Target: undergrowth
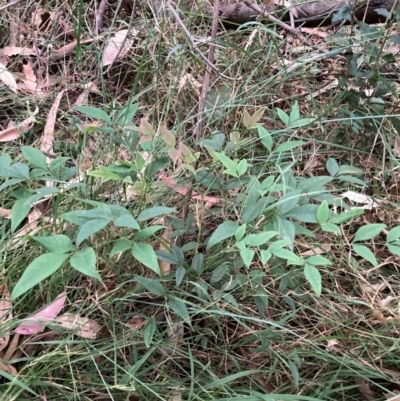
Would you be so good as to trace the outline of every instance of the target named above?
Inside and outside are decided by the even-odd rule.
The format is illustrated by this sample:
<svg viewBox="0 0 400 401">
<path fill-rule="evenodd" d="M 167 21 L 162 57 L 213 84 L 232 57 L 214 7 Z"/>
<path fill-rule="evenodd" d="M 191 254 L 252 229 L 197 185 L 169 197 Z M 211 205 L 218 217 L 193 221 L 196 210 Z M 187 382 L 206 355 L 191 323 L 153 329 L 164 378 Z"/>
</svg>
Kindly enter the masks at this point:
<svg viewBox="0 0 400 401">
<path fill-rule="evenodd" d="M 37 5 L 17 10 L 27 32 L 20 46 L 30 46 L 33 37 L 44 47 L 41 60 L 19 54 L 8 58 L 7 69 L 22 71 L 22 64 L 36 62 L 35 71 L 53 82 L 38 95 L 19 90 L 17 97 L 6 85 L 0 87 L 2 131 L 10 121 L 20 123 L 32 115 L 31 124 L 15 139 L 3 141 L 0 159 L 2 308 L 0 386 L 2 400 L 98 400 L 381 400 L 396 397 L 399 389 L 398 262 L 400 236 L 397 187 L 399 115 L 397 96 L 397 35 L 387 27 L 357 23 L 351 28 L 342 27 L 322 40 L 317 32 L 310 34 L 316 48 L 308 48 L 270 24 L 253 23 L 217 34 L 215 66 L 232 81 L 213 72 L 203 113 L 197 110 L 206 67 L 168 10 L 155 15 L 142 10 L 129 51 L 107 67 L 102 67 L 104 50 L 115 32 L 128 26 L 121 14 L 106 14 L 109 30 L 91 43 L 93 12 L 80 3 L 45 2 L 47 10 L 58 10 L 80 36 L 74 52 L 52 58 L 52 45 L 58 49 L 71 40 L 51 18 L 49 26 L 30 27 L 28 10 L 44 11 Z M 204 54 L 210 48 L 208 19 L 199 21 L 198 11 L 180 14 Z M 65 300 L 53 318 L 40 317 L 37 331 L 27 319 L 47 306 L 50 310 L 57 299 Z M 0 32 L 2 49 L 10 43 L 11 14 L 5 12 Z M 41 147 L 54 113 L 54 137 L 49 151 Z M 196 143 L 194 131 L 203 118 L 202 140 Z M 75 103 L 82 93 L 85 101 Z"/>
</svg>

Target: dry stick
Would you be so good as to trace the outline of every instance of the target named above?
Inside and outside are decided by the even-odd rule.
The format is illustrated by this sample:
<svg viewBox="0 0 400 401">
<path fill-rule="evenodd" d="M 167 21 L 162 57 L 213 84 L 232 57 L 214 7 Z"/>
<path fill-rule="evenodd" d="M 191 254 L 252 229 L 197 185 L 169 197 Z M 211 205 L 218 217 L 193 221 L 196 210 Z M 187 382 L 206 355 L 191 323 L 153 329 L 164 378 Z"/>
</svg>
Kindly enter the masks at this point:
<svg viewBox="0 0 400 401">
<path fill-rule="evenodd" d="M 13 2 L 11 2 L 5 5 L 0 7 L 0 11 L 2 11 L 17 4 L 21 2 L 23 0 L 16 0 Z"/>
<path fill-rule="evenodd" d="M 210 85 L 210 80 L 211 70 L 214 69 L 212 62 L 214 58 L 215 50 L 215 46 L 213 42 L 217 36 L 218 20 L 218 16 L 219 0 L 214 0 L 213 17 L 210 48 L 207 61 L 207 67 L 203 82 L 202 89 L 199 102 L 198 111 L 198 121 L 194 131 L 194 136 L 196 144 L 201 140 L 204 121 L 204 117 L 203 114 L 205 106 L 207 95 Z M 193 189 L 191 184 L 187 194 L 182 212 L 181 219 L 184 225 L 188 215 L 189 209 L 189 203 L 192 196 Z M 194 170 L 197 170 L 199 163 L 197 159 L 194 165 Z M 182 235 L 181 240 L 182 243 L 184 239 Z"/>
<path fill-rule="evenodd" d="M 291 33 L 295 35 L 301 40 L 309 46 L 313 46 L 313 44 L 308 40 L 302 34 L 298 29 L 292 27 L 276 18 L 266 11 L 263 11 L 258 5 L 251 3 L 247 0 L 244 0 L 244 2 L 247 6 L 255 11 L 261 15 L 269 19 L 275 23 L 279 26 Z"/>
<path fill-rule="evenodd" d="M 225 75 L 221 73 L 217 67 L 210 61 L 210 57 L 207 59 L 198 47 L 194 41 L 192 36 L 181 19 L 179 15 L 169 2 L 168 2 L 167 6 L 179 24 L 186 35 L 190 43 L 193 48 L 207 65 L 209 67 L 216 72 L 221 76 L 226 79 L 233 80 L 237 80 L 234 78 L 232 78 Z"/>
<path fill-rule="evenodd" d="M 107 0 L 101 0 L 100 4 L 95 16 L 95 34 L 98 35 L 102 33 L 104 29 L 103 26 L 103 20 L 104 14 L 107 8 L 108 2 L 107 4 Z"/>
</svg>

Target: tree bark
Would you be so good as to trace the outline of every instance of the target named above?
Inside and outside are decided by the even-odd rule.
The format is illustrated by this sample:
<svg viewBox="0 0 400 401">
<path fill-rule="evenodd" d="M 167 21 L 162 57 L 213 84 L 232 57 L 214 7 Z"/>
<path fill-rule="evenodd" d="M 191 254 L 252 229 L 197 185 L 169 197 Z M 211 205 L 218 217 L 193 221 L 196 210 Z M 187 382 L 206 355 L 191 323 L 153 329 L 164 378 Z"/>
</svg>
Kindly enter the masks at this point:
<svg viewBox="0 0 400 401">
<path fill-rule="evenodd" d="M 295 24 L 307 27 L 327 26 L 332 25 L 332 16 L 343 6 L 349 5 L 349 1 L 341 1 L 330 0 L 326 1 L 316 1 L 290 8 L 294 15 Z M 351 13 L 356 19 L 361 20 L 369 24 L 384 22 L 386 21 L 386 17 L 377 13 L 376 9 L 385 9 L 390 12 L 399 6 L 399 0 L 369 0 L 365 1 L 359 1 L 351 7 Z M 260 16 L 257 12 L 243 3 L 221 3 L 219 9 L 219 15 L 225 24 L 231 25 L 235 24 L 239 25 L 251 21 L 255 21 Z M 267 5 L 266 11 L 282 21 L 290 21 L 289 11 L 277 5 Z M 342 21 L 346 24 L 350 21 Z"/>
</svg>

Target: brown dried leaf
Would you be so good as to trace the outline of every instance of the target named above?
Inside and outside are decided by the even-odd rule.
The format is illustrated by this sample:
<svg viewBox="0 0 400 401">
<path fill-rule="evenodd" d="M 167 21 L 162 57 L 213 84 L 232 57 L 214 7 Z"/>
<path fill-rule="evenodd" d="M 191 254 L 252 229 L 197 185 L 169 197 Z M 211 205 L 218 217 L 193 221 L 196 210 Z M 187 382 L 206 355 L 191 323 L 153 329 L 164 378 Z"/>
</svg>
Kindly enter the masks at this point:
<svg viewBox="0 0 400 401">
<path fill-rule="evenodd" d="M 98 323 L 93 320 L 74 314 L 69 313 L 65 313 L 54 320 L 61 327 L 75 331 L 74 334 L 80 337 L 90 339 L 96 339 L 101 327 Z"/>
<path fill-rule="evenodd" d="M 138 130 L 147 137 L 150 137 L 150 141 L 153 136 L 154 136 L 155 132 L 155 130 L 151 123 L 149 123 L 148 118 L 144 117 L 142 117 L 140 121 L 140 126 L 139 124 Z"/>
<path fill-rule="evenodd" d="M 132 35 L 136 37 L 137 31 L 133 30 L 125 29 L 116 33 L 109 41 L 104 52 L 103 59 L 103 67 L 111 64 L 118 58 L 123 58 L 128 52 L 132 46 L 134 42 Z M 129 34 L 129 36 L 125 41 L 125 39 Z"/>
<path fill-rule="evenodd" d="M 15 367 L 11 365 L 7 365 L 3 364 L 0 363 L 0 370 L 5 372 L 11 375 L 15 376 L 19 373 L 18 372 Z"/>
<path fill-rule="evenodd" d="M 0 80 L 6 85 L 15 93 L 17 93 L 18 89 L 18 87 L 15 79 L 11 72 L 8 71 L 4 64 L 0 63 Z"/>
<path fill-rule="evenodd" d="M 394 391 L 393 394 L 389 393 L 385 393 L 384 395 L 387 400 L 392 401 L 400 401 L 400 392 L 398 391 Z"/>
<path fill-rule="evenodd" d="M 147 320 L 142 317 L 138 315 L 134 315 L 127 323 L 130 328 L 131 328 L 135 331 L 137 331 L 139 330 L 146 325 L 147 321 Z"/>
<path fill-rule="evenodd" d="M 0 208 L 0 217 L 8 219 L 11 219 L 11 210 L 9 209 Z"/>
<path fill-rule="evenodd" d="M 30 61 L 25 65 L 23 65 L 23 69 L 24 73 L 26 79 L 23 80 L 25 87 L 26 90 L 32 93 L 36 93 L 37 89 L 37 79 L 32 67 L 32 63 Z"/>
<path fill-rule="evenodd" d="M 1 296 L 0 303 L 0 323 L 4 324 L 6 322 L 13 318 L 12 309 L 12 304 L 6 281 L 0 287 L 0 292 Z M 0 338 L 0 351 L 6 348 L 9 342 L 9 333 Z"/>
<path fill-rule="evenodd" d="M 171 243 L 171 238 L 173 230 L 172 226 L 168 225 L 164 230 L 162 235 L 161 237 L 162 241 L 160 241 L 159 250 L 162 251 L 168 250 L 165 244 L 166 243 L 170 245 Z M 170 267 L 171 267 L 170 263 L 166 262 L 162 260 L 159 260 L 159 264 L 161 275 L 168 275 L 170 272 Z"/>
<path fill-rule="evenodd" d="M 356 377 L 355 382 L 358 386 L 358 388 L 360 392 L 364 397 L 367 401 L 374 401 L 374 394 L 372 390 L 370 388 L 369 383 L 366 379 L 362 378 L 357 378 Z"/>
<path fill-rule="evenodd" d="M 98 92 L 98 88 L 96 84 L 93 82 L 89 82 L 84 85 L 84 91 L 79 95 L 74 104 L 74 106 L 80 106 L 86 104 L 89 92 L 90 91 Z"/>
<path fill-rule="evenodd" d="M 35 54 L 33 50 L 33 49 L 28 48 L 24 47 L 12 46 L 7 46 L 3 48 L 2 53 L 6 56 L 20 55 L 27 56 Z"/>
<path fill-rule="evenodd" d="M 243 123 L 246 128 L 255 128 L 257 123 L 260 121 L 263 116 L 264 112 L 264 109 L 260 108 L 251 116 L 250 115 L 246 110 L 244 110 L 243 115 Z"/>
<path fill-rule="evenodd" d="M 180 158 L 181 156 L 181 151 L 179 149 L 175 150 L 176 149 L 170 149 L 168 152 L 168 154 L 175 165 Z"/>
<path fill-rule="evenodd" d="M 168 146 L 173 149 L 175 148 L 176 142 L 175 136 L 165 127 L 163 127 L 161 131 L 162 138 L 167 146 Z"/>
<path fill-rule="evenodd" d="M 60 102 L 64 92 L 64 90 L 58 93 L 49 112 L 44 130 L 44 134 L 41 138 L 41 143 L 40 150 L 45 153 L 53 153 L 54 130 L 56 119 L 56 117 Z"/>
<path fill-rule="evenodd" d="M 31 125 L 36 121 L 33 116 L 38 113 L 39 108 L 36 108 L 32 115 L 26 119 L 17 127 L 13 125 L 0 132 L 0 142 L 5 142 L 14 140 L 18 137 L 20 133 L 29 129 L 30 129 Z"/>
</svg>

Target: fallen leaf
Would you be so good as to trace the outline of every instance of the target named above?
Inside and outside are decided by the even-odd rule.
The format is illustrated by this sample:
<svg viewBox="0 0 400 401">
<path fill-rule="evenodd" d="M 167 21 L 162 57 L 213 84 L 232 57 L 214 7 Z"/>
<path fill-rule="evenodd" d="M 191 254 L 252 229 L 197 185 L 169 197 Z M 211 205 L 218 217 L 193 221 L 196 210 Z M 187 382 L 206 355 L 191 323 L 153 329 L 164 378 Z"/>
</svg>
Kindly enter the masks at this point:
<svg viewBox="0 0 400 401">
<path fill-rule="evenodd" d="M 378 205 L 371 197 L 363 194 L 357 193 L 353 191 L 346 191 L 339 196 L 347 198 L 350 200 L 356 203 L 364 204 L 364 206 L 359 206 L 359 208 L 366 209 L 370 210 L 368 209 L 376 208 Z"/>
<path fill-rule="evenodd" d="M 69 329 L 75 331 L 74 334 L 80 337 L 90 339 L 96 339 L 101 327 L 98 323 L 93 320 L 74 314 L 69 313 L 65 313 L 65 314 L 56 318 L 55 321 L 61 327 L 65 329 Z"/>
<path fill-rule="evenodd" d="M 11 375 L 16 376 L 18 373 L 15 367 L 11 365 L 7 365 L 3 364 L 0 363 L 0 370 L 6 372 Z"/>
<path fill-rule="evenodd" d="M 13 318 L 12 310 L 12 304 L 6 281 L 0 287 L 0 294 L 2 294 L 0 301 L 0 322 L 4 327 L 4 323 L 5 323 Z M 9 342 L 9 332 L 7 334 L 0 338 L 0 351 L 6 348 Z"/>
<path fill-rule="evenodd" d="M 123 58 L 128 52 L 132 46 L 134 42 L 133 36 L 137 36 L 137 31 L 133 30 L 125 29 L 118 32 L 112 37 L 110 39 L 105 49 L 103 57 L 103 67 L 111 64 L 118 58 Z"/>
<path fill-rule="evenodd" d="M 23 65 L 23 69 L 24 73 L 26 79 L 23 80 L 25 87 L 26 90 L 32 93 L 36 93 L 37 89 L 37 79 L 35 74 L 33 70 L 32 63 L 29 61 L 27 64 Z"/>
<path fill-rule="evenodd" d="M 386 393 L 384 394 L 385 398 L 389 401 L 400 401 L 400 393 L 399 391 L 395 391 L 391 394 L 392 393 Z"/>
<path fill-rule="evenodd" d="M 19 334 L 24 335 L 30 335 L 35 334 L 45 329 L 45 324 L 52 322 L 59 313 L 64 306 L 67 298 L 66 291 L 57 296 L 56 300 L 47 306 L 42 310 L 31 317 L 23 320 L 23 323 L 18 326 L 14 331 Z"/>
<path fill-rule="evenodd" d="M 339 353 L 341 351 L 340 348 L 340 343 L 339 341 L 335 339 L 332 339 L 327 341 L 326 350 L 329 352 L 335 353 Z"/>
<path fill-rule="evenodd" d="M 18 89 L 18 87 L 15 79 L 11 72 L 8 71 L 4 64 L 0 63 L 0 80 L 6 85 L 15 93 L 17 93 Z"/>
<path fill-rule="evenodd" d="M 53 153 L 54 130 L 56 119 L 56 117 L 60 102 L 64 92 L 64 90 L 59 92 L 54 101 L 47 117 L 46 124 L 44 130 L 44 134 L 41 138 L 41 143 L 40 150 L 45 153 Z M 48 163 L 51 161 L 46 157 Z"/>
<path fill-rule="evenodd" d="M 370 388 L 369 383 L 366 379 L 362 378 L 357 378 L 356 377 L 355 382 L 358 386 L 358 388 L 360 392 L 364 397 L 367 401 L 374 401 L 374 394 L 372 390 Z"/>
<path fill-rule="evenodd" d="M 87 102 L 88 95 L 90 91 L 97 92 L 98 92 L 98 88 L 96 84 L 93 82 L 89 82 L 84 85 L 84 91 L 79 95 L 74 104 L 74 106 L 80 106 L 86 104 Z"/>
<path fill-rule="evenodd" d="M 0 217 L 8 219 L 11 219 L 11 210 L 9 209 L 0 208 Z"/>
<path fill-rule="evenodd" d="M 2 131 L 0 131 L 0 142 L 5 142 L 15 140 L 20 134 L 21 133 L 31 128 L 32 124 L 37 121 L 34 119 L 34 115 L 38 114 L 39 109 L 37 107 L 34 112 L 27 118 L 17 126 L 13 125 L 9 127 Z"/>
<path fill-rule="evenodd" d="M 165 243 L 169 245 L 171 244 L 171 238 L 173 230 L 172 226 L 171 225 L 167 225 L 167 226 L 164 230 L 162 236 L 161 234 L 161 239 L 159 247 L 159 251 L 163 251 L 167 250 Z M 161 275 L 168 275 L 170 272 L 170 263 L 167 262 L 162 260 L 159 260 L 159 264 L 160 270 Z"/>
<path fill-rule="evenodd" d="M 3 55 L 7 56 L 20 55 L 27 56 L 35 54 L 33 50 L 33 49 L 28 48 L 24 47 L 12 46 L 5 46 L 2 51 Z"/>
<path fill-rule="evenodd" d="M 134 315 L 127 323 L 130 328 L 131 328 L 135 331 L 137 331 L 139 330 L 146 325 L 147 321 L 147 320 L 142 317 L 138 315 Z"/>
</svg>

